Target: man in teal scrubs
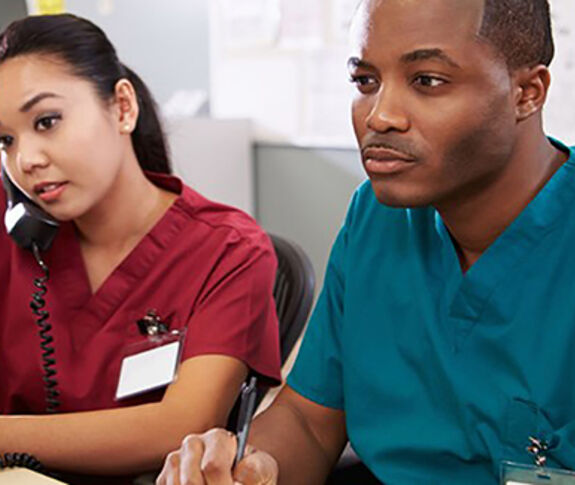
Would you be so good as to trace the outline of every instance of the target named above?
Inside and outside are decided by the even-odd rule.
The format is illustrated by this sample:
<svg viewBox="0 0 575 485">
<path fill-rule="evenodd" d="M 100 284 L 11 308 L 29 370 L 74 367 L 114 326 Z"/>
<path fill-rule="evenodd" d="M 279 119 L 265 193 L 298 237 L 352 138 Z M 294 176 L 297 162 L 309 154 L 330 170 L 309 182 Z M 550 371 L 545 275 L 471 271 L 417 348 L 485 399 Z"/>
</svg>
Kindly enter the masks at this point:
<svg viewBox="0 0 575 485">
<path fill-rule="evenodd" d="M 388 484 L 496 484 L 502 460 L 533 463 L 526 449 L 531 436 L 549 443 L 548 464 L 575 469 L 575 164 L 569 148 L 544 136 L 541 113 L 550 83 L 548 67 L 554 52 L 546 0 L 365 0 L 354 21 L 356 49 L 348 64 L 357 91 L 353 104 L 354 126 L 369 181 L 356 190 L 344 225 L 332 249 L 324 285 L 289 383 L 272 406 L 253 425 L 248 455 L 233 471 L 234 479 L 246 485 L 276 483 L 278 471 L 281 484 L 321 484 L 332 467 L 347 439 L 378 479 Z M 191 437 L 169 458 L 158 484 L 180 477 L 182 483 L 231 484 L 236 438 L 218 430 Z"/>
</svg>

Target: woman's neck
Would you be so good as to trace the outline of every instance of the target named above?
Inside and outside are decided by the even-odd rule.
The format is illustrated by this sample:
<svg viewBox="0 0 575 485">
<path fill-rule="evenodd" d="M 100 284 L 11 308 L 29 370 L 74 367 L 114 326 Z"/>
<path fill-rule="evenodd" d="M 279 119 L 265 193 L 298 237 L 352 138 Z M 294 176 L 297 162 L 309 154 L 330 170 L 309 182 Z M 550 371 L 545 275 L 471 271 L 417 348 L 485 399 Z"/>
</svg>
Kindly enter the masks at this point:
<svg viewBox="0 0 575 485">
<path fill-rule="evenodd" d="M 121 251 L 124 246 L 131 246 L 149 232 L 178 196 L 159 188 L 149 181 L 136 162 L 136 167 L 131 164 L 126 164 L 118 175 L 113 186 L 105 198 L 93 209 L 75 221 L 80 235 L 81 243 L 85 246 L 105 248 L 117 248 Z"/>
</svg>

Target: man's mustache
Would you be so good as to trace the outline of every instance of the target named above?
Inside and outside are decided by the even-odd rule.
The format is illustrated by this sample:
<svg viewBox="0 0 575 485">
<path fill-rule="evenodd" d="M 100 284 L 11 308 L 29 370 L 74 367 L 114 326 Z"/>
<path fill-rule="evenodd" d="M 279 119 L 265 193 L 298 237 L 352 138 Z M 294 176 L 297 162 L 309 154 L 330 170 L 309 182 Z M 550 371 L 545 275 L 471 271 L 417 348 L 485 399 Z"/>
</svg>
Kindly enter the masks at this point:
<svg viewBox="0 0 575 485">
<path fill-rule="evenodd" d="M 360 149 L 362 153 L 369 148 L 382 148 L 392 150 L 404 155 L 406 158 L 415 159 L 420 158 L 418 154 L 419 150 L 414 145 L 414 144 L 404 139 L 400 139 L 394 135 L 385 135 L 369 133 L 360 141 Z"/>
</svg>

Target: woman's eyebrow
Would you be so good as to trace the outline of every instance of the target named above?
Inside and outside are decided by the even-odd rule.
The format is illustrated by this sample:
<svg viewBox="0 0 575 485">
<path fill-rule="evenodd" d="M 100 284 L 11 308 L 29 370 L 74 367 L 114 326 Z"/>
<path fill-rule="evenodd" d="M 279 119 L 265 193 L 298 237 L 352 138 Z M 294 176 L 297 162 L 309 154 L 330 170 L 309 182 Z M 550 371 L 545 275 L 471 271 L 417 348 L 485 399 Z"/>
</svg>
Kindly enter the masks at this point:
<svg viewBox="0 0 575 485">
<path fill-rule="evenodd" d="M 35 105 L 41 101 L 47 98 L 58 98 L 62 97 L 54 93 L 48 92 L 43 92 L 36 95 L 27 101 L 21 106 L 19 111 L 23 113 L 27 112 Z"/>
</svg>

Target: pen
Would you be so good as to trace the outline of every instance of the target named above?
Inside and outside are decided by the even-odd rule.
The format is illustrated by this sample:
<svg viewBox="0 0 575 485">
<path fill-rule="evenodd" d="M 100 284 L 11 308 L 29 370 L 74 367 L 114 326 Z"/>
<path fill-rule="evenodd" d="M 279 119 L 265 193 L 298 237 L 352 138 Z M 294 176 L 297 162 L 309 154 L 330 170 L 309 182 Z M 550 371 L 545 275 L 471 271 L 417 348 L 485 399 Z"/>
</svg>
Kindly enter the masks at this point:
<svg viewBox="0 0 575 485">
<path fill-rule="evenodd" d="M 249 431 L 252 418 L 254 413 L 257 394 L 257 380 L 255 376 L 252 376 L 249 381 L 249 384 L 242 385 L 240 410 L 238 416 L 238 423 L 236 432 L 237 440 L 237 454 L 234 462 L 234 466 L 241 461 L 244 456 Z"/>
</svg>

